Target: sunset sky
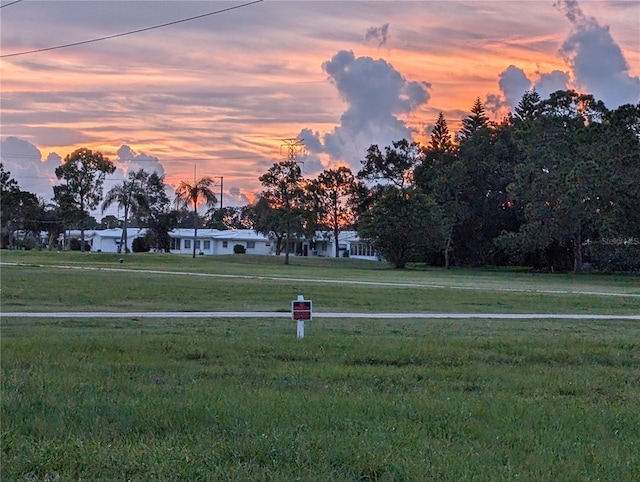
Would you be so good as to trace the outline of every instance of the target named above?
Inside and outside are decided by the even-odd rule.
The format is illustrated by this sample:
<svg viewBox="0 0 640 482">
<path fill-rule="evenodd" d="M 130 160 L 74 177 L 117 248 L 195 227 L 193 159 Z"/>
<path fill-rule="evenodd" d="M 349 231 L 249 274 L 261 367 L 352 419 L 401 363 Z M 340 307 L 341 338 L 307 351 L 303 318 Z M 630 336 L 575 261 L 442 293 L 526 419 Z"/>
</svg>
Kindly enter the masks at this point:
<svg viewBox="0 0 640 482">
<path fill-rule="evenodd" d="M 275 162 L 286 158 L 283 139 L 305 138 L 304 176 L 313 178 L 324 168 L 347 164 L 356 172 L 370 144 L 385 146 L 404 137 L 424 142 L 440 110 L 454 132 L 477 96 L 501 119 L 526 91 L 535 86 L 542 96 L 566 87 L 593 94 L 610 108 L 640 101 L 640 1 L 408 1 L 264 1 L 241 7 L 248 2 L 150 1 L 71 1 L 1 0 L 1 155 L 5 168 L 25 189 L 50 200 L 55 179 L 53 171 L 65 156 L 80 146 L 102 151 L 120 168 L 108 178 L 107 189 L 132 169 L 143 168 L 165 174 L 169 185 L 205 175 L 224 177 L 224 205 L 244 205 L 262 190 L 258 178 Z M 107 40 L 72 47 L 20 55 L 14 54 L 113 35 L 210 13 L 202 18 Z"/>
</svg>

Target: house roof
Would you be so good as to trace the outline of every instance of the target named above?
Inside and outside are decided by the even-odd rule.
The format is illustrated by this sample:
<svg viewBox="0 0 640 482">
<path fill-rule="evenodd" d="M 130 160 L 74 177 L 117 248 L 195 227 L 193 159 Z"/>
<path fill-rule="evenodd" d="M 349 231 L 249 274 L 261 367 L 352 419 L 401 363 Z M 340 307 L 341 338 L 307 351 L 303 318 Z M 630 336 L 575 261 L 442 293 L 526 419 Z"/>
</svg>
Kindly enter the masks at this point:
<svg viewBox="0 0 640 482">
<path fill-rule="evenodd" d="M 112 228 L 112 229 L 98 230 L 94 231 L 94 235 L 105 238 L 121 239 L 123 228 Z M 127 237 L 130 239 L 140 236 L 144 236 L 148 228 L 127 228 Z"/>
</svg>

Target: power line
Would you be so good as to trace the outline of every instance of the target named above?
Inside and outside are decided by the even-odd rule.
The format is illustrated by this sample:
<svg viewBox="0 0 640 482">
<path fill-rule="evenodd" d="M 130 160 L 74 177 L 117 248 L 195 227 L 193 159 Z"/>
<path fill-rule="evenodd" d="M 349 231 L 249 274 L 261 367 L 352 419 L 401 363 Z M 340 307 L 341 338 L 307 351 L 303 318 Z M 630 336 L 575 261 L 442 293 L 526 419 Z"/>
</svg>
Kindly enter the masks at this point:
<svg viewBox="0 0 640 482">
<path fill-rule="evenodd" d="M 22 1 L 23 0 L 16 0 L 14 1 L 0 6 L 0 9 L 12 5 L 16 4 Z"/>
<path fill-rule="evenodd" d="M 133 159 L 135 158 L 127 159 L 109 159 L 113 162 L 156 162 L 161 163 L 176 161 L 207 161 L 222 160 L 245 159 L 264 159 L 269 156 L 253 155 L 247 155 L 245 156 L 214 156 L 206 158 L 195 158 L 191 157 L 185 158 L 174 158 L 174 157 L 162 159 Z M 42 160 L 42 156 L 19 154 L 0 152 L 0 157 L 5 156 L 3 159 L 8 160 L 11 158 L 17 158 L 37 160 Z"/>
<path fill-rule="evenodd" d="M 1 55 L 0 58 L 5 58 L 19 56 L 46 51 L 48 51 L 76 46 L 125 36 L 165 27 L 214 15 L 226 12 L 248 6 L 262 2 L 263 0 L 255 0 L 250 2 L 199 15 L 162 24 L 126 32 L 88 40 L 65 44 L 57 46 Z M 10 3 L 4 6 L 12 5 Z M 15 3 L 22 0 L 17 0 Z"/>
</svg>

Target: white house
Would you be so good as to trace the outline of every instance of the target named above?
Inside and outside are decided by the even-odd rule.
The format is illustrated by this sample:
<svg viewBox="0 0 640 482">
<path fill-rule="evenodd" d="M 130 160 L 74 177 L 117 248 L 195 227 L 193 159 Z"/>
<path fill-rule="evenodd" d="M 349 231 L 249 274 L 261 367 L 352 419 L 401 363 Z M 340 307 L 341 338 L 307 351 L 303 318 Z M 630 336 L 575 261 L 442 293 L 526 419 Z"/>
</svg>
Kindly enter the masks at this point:
<svg viewBox="0 0 640 482">
<path fill-rule="evenodd" d="M 275 254 L 275 241 L 250 229 L 223 230 L 211 229 L 198 229 L 196 242 L 196 254 L 211 255 L 234 254 L 234 245 L 242 245 L 248 254 L 255 254 L 264 255 Z M 332 233 L 324 232 L 318 232 L 314 239 L 302 239 L 291 242 L 290 254 L 304 256 L 335 257 L 335 241 Z M 342 231 L 339 235 L 339 257 L 348 257 L 360 259 L 377 261 L 381 259 L 366 240 L 361 240 L 356 231 Z M 117 253 L 122 234 L 122 228 L 100 230 L 85 230 L 85 240 L 93 252 Z M 170 252 L 178 254 L 193 254 L 194 229 L 175 229 L 169 232 L 170 240 Z M 132 244 L 135 238 L 144 236 L 147 228 L 127 228 L 127 247 L 132 251 Z M 80 238 L 80 231 L 73 230 L 65 233 L 67 242 L 70 237 Z"/>
<path fill-rule="evenodd" d="M 271 240 L 268 238 L 249 229 L 223 230 L 211 229 L 198 229 L 195 243 L 196 253 L 206 255 L 234 254 L 234 245 L 240 245 L 244 247 L 247 254 L 260 254 L 262 255 L 271 254 Z M 174 229 L 169 234 L 171 241 L 170 251 L 173 253 L 184 254 L 189 254 L 193 253 L 194 229 Z"/>
<path fill-rule="evenodd" d="M 81 237 L 81 230 L 66 230 L 60 234 L 57 241 L 58 243 L 58 249 L 69 249 L 69 244 L 71 239 L 75 238 L 79 240 Z M 91 249 L 93 243 L 93 239 L 96 231 L 92 229 L 86 229 L 84 233 L 85 246 L 88 246 L 88 249 Z"/>
<path fill-rule="evenodd" d="M 290 253 L 294 255 L 307 256 L 336 257 L 335 242 L 333 233 L 325 232 L 317 232 L 314 239 L 304 239 L 291 242 Z M 367 241 L 360 238 L 356 231 L 341 231 L 338 238 L 339 252 L 338 257 L 348 257 L 376 261 L 381 259 Z"/>
<path fill-rule="evenodd" d="M 123 230 L 120 228 L 112 228 L 114 229 L 96 230 L 92 232 L 91 249 L 93 251 L 116 253 L 120 244 Z M 134 239 L 138 237 L 144 237 L 147 230 L 146 228 L 127 228 L 127 241 L 126 243 L 129 251 L 132 251 L 132 244 Z"/>
</svg>

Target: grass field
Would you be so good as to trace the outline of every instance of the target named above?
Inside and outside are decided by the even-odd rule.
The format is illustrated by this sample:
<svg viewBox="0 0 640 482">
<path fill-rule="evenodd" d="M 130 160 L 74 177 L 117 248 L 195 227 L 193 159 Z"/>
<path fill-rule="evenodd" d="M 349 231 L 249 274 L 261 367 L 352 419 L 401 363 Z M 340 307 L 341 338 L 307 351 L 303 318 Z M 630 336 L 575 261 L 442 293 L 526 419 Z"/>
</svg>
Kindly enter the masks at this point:
<svg viewBox="0 0 640 482">
<path fill-rule="evenodd" d="M 285 319 L 1 319 L 1 480 L 180 480 L 359 481 L 487 480 L 640 481 L 640 325 L 637 321 L 555 320 L 430 320 L 318 319 L 308 323 L 306 339 L 296 340 L 294 323 Z M 493 271 L 393 270 L 379 264 L 340 260 L 293 259 L 289 267 L 276 258 L 128 255 L 121 265 L 117 256 L 73 253 L 2 252 L 2 262 L 24 264 L 1 266 L 2 311 L 53 311 L 237 310 L 286 311 L 298 292 L 314 300 L 314 309 L 320 311 L 640 314 L 640 284 L 637 277 L 547 275 Z M 56 266 L 102 269 L 69 269 Z"/>
</svg>

